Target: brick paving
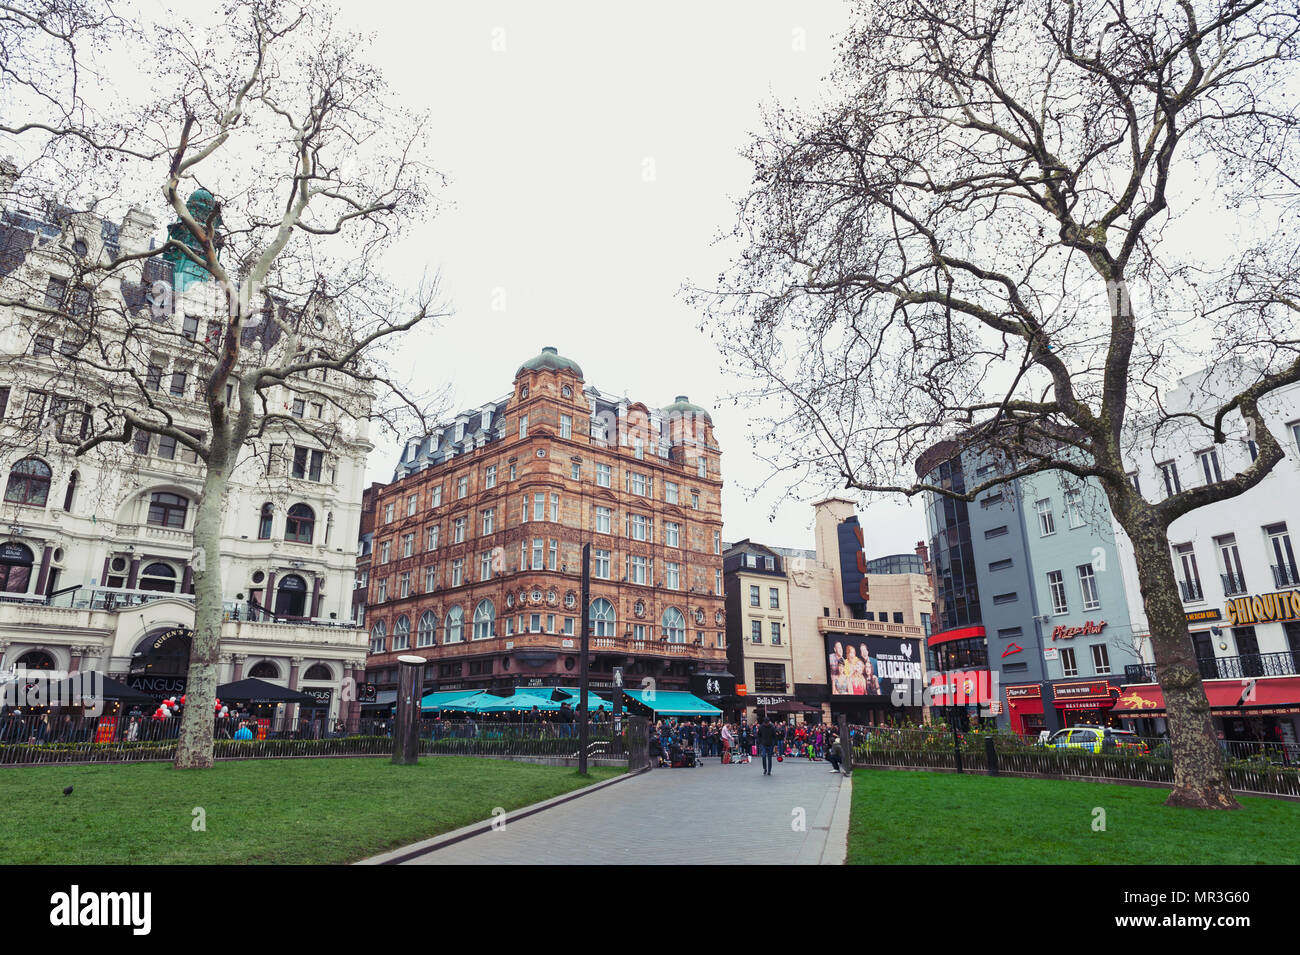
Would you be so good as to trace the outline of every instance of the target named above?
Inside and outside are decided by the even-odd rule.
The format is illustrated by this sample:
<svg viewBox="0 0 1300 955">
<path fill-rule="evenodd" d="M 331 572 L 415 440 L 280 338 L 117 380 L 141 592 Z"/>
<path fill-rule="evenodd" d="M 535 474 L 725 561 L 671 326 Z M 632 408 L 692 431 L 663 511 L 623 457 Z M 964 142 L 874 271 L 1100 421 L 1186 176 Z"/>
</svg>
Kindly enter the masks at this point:
<svg viewBox="0 0 1300 955">
<path fill-rule="evenodd" d="M 829 772 L 828 763 L 790 760 L 775 765 L 772 776 L 763 776 L 760 762 L 723 766 L 713 758 L 695 769 L 658 769 L 542 811 L 497 830 L 485 832 L 411 859 L 404 864 L 838 864 L 843 861 L 851 783 L 843 776 Z M 802 818 L 802 830 L 792 824 Z"/>
</svg>

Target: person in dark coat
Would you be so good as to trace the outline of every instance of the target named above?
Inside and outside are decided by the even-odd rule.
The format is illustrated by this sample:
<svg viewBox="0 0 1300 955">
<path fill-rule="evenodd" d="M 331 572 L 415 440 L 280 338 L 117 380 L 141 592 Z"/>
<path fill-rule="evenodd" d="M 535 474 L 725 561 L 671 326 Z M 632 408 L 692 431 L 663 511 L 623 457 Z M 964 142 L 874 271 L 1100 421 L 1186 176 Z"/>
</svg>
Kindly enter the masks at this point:
<svg viewBox="0 0 1300 955">
<path fill-rule="evenodd" d="M 757 743 L 763 766 L 763 775 L 771 775 L 773 766 L 773 750 L 777 737 L 776 729 L 768 716 L 757 730 Z"/>
</svg>

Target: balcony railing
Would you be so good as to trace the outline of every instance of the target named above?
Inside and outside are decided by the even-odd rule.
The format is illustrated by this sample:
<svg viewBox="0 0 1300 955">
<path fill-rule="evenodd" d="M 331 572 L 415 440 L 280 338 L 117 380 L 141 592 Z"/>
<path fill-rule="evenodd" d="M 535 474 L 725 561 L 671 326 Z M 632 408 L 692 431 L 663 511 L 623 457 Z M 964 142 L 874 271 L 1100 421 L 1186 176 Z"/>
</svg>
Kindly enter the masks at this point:
<svg viewBox="0 0 1300 955">
<path fill-rule="evenodd" d="M 1263 654 L 1244 654 L 1237 656 L 1200 660 L 1203 674 L 1208 669 L 1213 668 L 1213 678 L 1226 679 L 1236 679 L 1267 676 L 1283 676 L 1300 674 L 1300 667 L 1297 659 L 1300 655 L 1293 652 L 1279 652 Z"/>
<path fill-rule="evenodd" d="M 1281 588 L 1293 586 L 1300 584 L 1300 578 L 1294 565 L 1271 565 L 1276 587 Z"/>
<path fill-rule="evenodd" d="M 1133 664 L 1125 666 L 1125 684 L 1157 683 L 1156 668 L 1154 664 Z"/>
<path fill-rule="evenodd" d="M 1194 602 L 1204 599 L 1204 594 L 1199 580 L 1179 580 L 1179 586 L 1183 602 Z"/>
<path fill-rule="evenodd" d="M 1243 679 L 1255 677 L 1287 676 L 1300 674 L 1300 653 L 1285 651 L 1276 653 L 1240 655 L 1198 659 L 1198 668 L 1202 679 Z M 1139 664 L 1125 666 L 1125 684 L 1157 682 L 1155 664 Z"/>
<path fill-rule="evenodd" d="M 924 637 L 924 630 L 919 626 L 844 618 L 826 617 L 817 617 L 817 626 L 821 633 L 834 632 L 849 634 L 855 633 L 915 638 Z"/>
<path fill-rule="evenodd" d="M 1238 595 L 1245 594 L 1247 591 L 1244 578 L 1233 574 L 1220 574 L 1225 595 Z"/>
<path fill-rule="evenodd" d="M 417 650 L 432 650 L 437 659 L 524 650 L 551 650 L 564 653 L 576 653 L 580 646 L 580 636 L 560 633 L 533 632 L 438 644 L 430 647 L 416 647 Z M 709 660 L 720 660 L 726 657 L 726 649 L 693 642 L 673 643 L 658 639 L 638 639 L 621 636 L 592 636 L 589 643 L 592 652 L 664 657 L 681 657 Z"/>
</svg>

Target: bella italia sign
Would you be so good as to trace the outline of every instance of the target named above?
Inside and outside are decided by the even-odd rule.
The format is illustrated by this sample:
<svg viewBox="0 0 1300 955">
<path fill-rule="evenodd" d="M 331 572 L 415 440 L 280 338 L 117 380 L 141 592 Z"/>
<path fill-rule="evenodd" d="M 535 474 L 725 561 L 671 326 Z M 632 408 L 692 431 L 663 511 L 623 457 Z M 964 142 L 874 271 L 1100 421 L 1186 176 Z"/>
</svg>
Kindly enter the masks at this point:
<svg viewBox="0 0 1300 955">
<path fill-rule="evenodd" d="M 1227 622 L 1232 626 L 1246 625 L 1262 622 L 1285 621 L 1300 618 L 1300 591 L 1285 591 L 1240 598 L 1228 601 L 1225 607 Z"/>
</svg>

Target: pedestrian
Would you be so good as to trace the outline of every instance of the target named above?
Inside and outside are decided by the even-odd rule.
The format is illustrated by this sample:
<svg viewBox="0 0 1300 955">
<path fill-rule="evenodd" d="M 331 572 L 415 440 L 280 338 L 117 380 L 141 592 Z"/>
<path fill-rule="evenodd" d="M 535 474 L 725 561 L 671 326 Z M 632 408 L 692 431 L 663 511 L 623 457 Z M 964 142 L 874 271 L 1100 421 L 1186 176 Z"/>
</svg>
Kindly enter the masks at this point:
<svg viewBox="0 0 1300 955">
<path fill-rule="evenodd" d="M 723 764 L 731 762 L 731 750 L 735 737 L 729 724 L 723 723 L 720 735 L 722 750 L 721 756 Z"/>
<path fill-rule="evenodd" d="M 832 768 L 830 772 L 839 773 L 842 757 L 842 751 L 837 736 L 832 733 L 829 738 L 829 746 L 827 755 L 827 759 L 831 764 Z"/>
<path fill-rule="evenodd" d="M 757 735 L 757 745 L 761 755 L 764 775 L 771 775 L 773 766 L 773 750 L 776 740 L 776 730 L 771 721 L 770 717 L 765 717 L 764 721 L 759 728 Z"/>
</svg>

